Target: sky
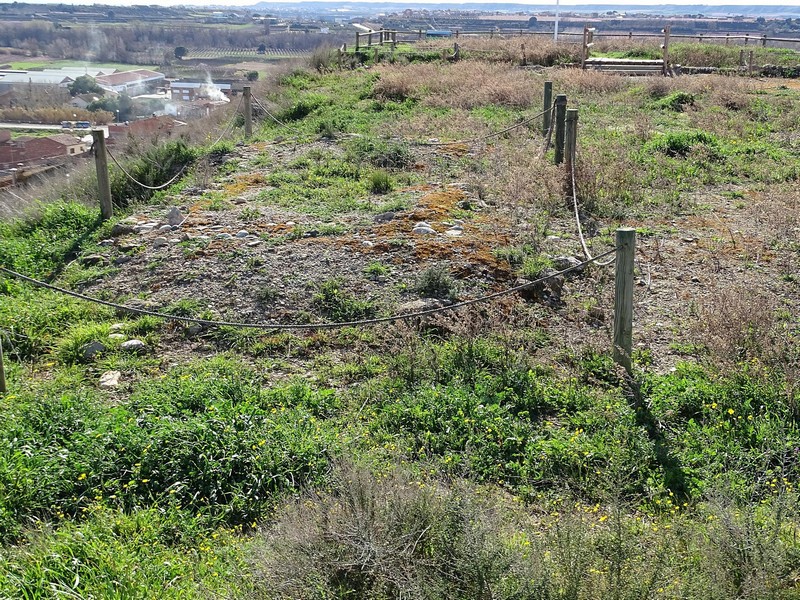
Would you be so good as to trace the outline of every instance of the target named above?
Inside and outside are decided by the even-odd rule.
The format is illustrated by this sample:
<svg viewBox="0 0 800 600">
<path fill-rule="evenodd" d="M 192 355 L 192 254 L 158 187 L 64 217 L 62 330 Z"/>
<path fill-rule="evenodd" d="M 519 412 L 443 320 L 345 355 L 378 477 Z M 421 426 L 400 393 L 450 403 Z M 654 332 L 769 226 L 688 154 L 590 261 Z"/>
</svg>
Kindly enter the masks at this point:
<svg viewBox="0 0 800 600">
<path fill-rule="evenodd" d="M 627 6 L 687 5 L 698 6 L 738 5 L 743 6 L 761 5 L 770 6 L 795 6 L 800 7 L 800 0 L 734 0 L 707 0 L 699 2 L 695 0 L 672 0 L 666 3 L 656 0 L 637 0 L 628 3 L 611 0 L 559 0 L 562 6 L 593 4 L 613 4 Z M 257 1 L 235 0 L 196 0 L 189 2 L 182 0 L 162 0 L 157 4 L 168 5 L 246 7 L 254 5 Z M 456 0 L 409 0 L 414 4 L 465 4 Z M 550 3 L 539 0 L 509 0 L 508 3 L 521 4 L 528 4 L 540 6 L 555 5 L 555 0 Z M 80 5 L 89 5 L 89 1 L 38 0 L 43 3 L 58 3 Z M 355 0 L 361 2 L 380 4 L 388 1 L 394 4 L 402 4 L 402 0 Z M 112 5 L 130 5 L 126 0 L 107 0 L 99 4 Z M 136 3 L 146 4 L 153 3 L 153 0 L 142 0 Z M 282 0 L 263 0 L 266 2 L 280 4 Z M 498 2 L 503 0 L 485 0 L 489 2 Z M 299 0 L 283 0 L 286 2 L 296 2 Z M 341 3 L 347 4 L 346 0 Z"/>
</svg>

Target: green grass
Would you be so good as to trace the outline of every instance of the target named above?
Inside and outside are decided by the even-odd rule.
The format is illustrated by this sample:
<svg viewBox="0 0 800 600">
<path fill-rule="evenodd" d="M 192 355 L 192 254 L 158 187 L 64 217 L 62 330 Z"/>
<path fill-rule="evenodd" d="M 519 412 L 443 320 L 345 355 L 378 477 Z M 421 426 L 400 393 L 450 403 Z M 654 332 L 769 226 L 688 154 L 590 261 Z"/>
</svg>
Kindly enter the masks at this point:
<svg viewBox="0 0 800 600">
<path fill-rule="evenodd" d="M 10 390 L 0 401 L 0 597 L 192 598 L 371 598 L 410 597 L 459 598 L 627 598 L 796 598 L 800 421 L 790 355 L 781 362 L 748 349 L 747 363 L 721 366 L 701 345 L 677 339 L 670 348 L 687 361 L 666 372 L 653 372 L 649 347 L 635 353 L 633 380 L 622 376 L 607 352 L 564 346 L 548 319 L 575 320 L 597 299 L 563 311 L 520 301 L 499 314 L 481 310 L 399 326 L 316 332 L 281 332 L 221 327 L 188 334 L 185 327 L 151 317 L 128 319 L 112 311 L 5 278 L 0 279 L 0 329 Z M 800 155 L 785 131 L 795 133 L 792 90 L 724 96 L 720 91 L 614 80 L 601 94 L 577 78 L 560 82 L 581 109 L 579 190 L 584 209 L 594 217 L 645 215 L 638 232 L 661 235 L 653 220 L 674 214 L 702 185 L 736 186 L 729 196 L 747 200 L 749 188 L 777 181 L 793 183 L 800 174 Z M 282 162 L 271 144 L 257 159 L 269 187 L 256 202 L 318 217 L 411 208 L 412 191 L 395 192 L 380 207 L 368 198 L 377 168 L 391 182 L 496 184 L 515 165 L 477 157 L 444 158 L 385 135 L 387 128 L 465 117 L 463 138 L 476 121 L 496 128 L 514 120 L 518 111 L 492 106 L 432 109 L 419 102 L 377 101 L 371 93 L 379 75 L 372 69 L 334 73 L 289 72 L 272 98 L 297 140 L 316 144 Z M 425 241 L 395 237 L 380 254 L 367 254 L 351 280 L 329 276 L 308 287 L 312 305 L 294 321 L 346 321 L 370 318 L 418 296 L 448 299 L 501 283 L 484 274 L 457 281 L 460 264 L 396 260 L 401 252 L 425 251 Z M 111 224 L 100 224 L 94 202 L 65 201 L 44 207 L 36 218 L 0 225 L 0 265 L 78 288 L 112 273 L 74 261 L 108 235 Z M 510 276 L 536 277 L 551 266 L 548 244 L 565 245 L 568 236 L 546 241 L 532 230 L 497 243 L 492 255 Z M 137 175 L 156 183 L 202 155 L 222 159 L 239 150 L 225 141 L 214 148 L 190 148 L 176 142 L 130 162 Z M 294 244 L 310 233 L 343 237 L 362 226 L 305 224 L 269 242 Z M 120 321 L 122 334 L 144 340 L 152 350 L 142 357 L 123 354 L 108 333 Z M 525 182 L 552 185 L 559 200 L 562 180 L 536 161 L 522 165 Z M 212 316 L 210 302 L 178 298 L 164 312 L 186 316 Z M 534 208 L 545 232 L 552 218 L 573 219 L 568 206 Z M 254 301 L 267 308 L 283 296 L 267 284 L 253 288 Z M 221 182 L 249 167 L 244 159 L 226 161 L 214 175 Z M 233 209 L 224 191 L 216 190 L 200 199 L 208 209 Z M 98 377 L 111 368 L 122 372 L 120 388 L 101 390 Z M 476 201 L 469 225 L 481 232 L 491 208 Z M 167 193 L 132 198 L 117 179 L 119 198 L 136 202 L 166 203 Z M 366 295 L 389 273 L 396 298 Z M 107 345 L 106 353 L 86 362 L 81 349 L 94 339 Z M 286 128 L 265 122 L 257 136 L 263 141 L 287 133 Z M 270 210 L 256 205 L 241 212 L 243 221 L 265 219 Z M 792 312 L 784 307 L 783 333 L 794 336 Z M 515 138 L 492 142 L 503 152 L 525 142 Z M 202 245 L 185 242 L 181 252 L 193 257 Z M 247 267 L 261 270 L 268 262 L 252 255 Z M 425 162 L 435 165 L 418 176 L 414 168 Z M 510 317 L 524 311 L 524 327 Z"/>
</svg>

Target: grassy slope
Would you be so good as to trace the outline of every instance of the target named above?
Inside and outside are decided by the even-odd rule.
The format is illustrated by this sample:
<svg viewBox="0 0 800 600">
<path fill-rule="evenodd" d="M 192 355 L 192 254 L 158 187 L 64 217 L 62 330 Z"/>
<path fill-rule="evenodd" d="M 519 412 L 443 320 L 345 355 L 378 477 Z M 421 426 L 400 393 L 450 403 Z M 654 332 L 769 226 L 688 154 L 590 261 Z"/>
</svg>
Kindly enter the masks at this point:
<svg viewBox="0 0 800 600">
<path fill-rule="evenodd" d="M 206 334 L 207 352 L 177 361 L 155 354 L 132 358 L 114 348 L 89 364 L 80 361 L 80 347 L 92 339 L 106 339 L 112 322 L 165 353 L 185 343 L 184 329 L 147 317 L 132 319 L 3 279 L 0 320 L 9 354 L 10 393 L 0 401 L 0 536 L 0 596 L 53 597 L 68 593 L 105 598 L 152 597 L 397 597 L 401 592 L 428 597 L 558 597 L 664 597 L 668 598 L 795 597 L 798 451 L 796 396 L 796 314 L 782 315 L 777 341 L 745 326 L 732 332 L 733 357 L 716 352 L 712 342 L 681 348 L 688 361 L 670 372 L 651 369 L 647 350 L 637 353 L 636 384 L 632 391 L 605 353 L 590 348 L 566 349 L 546 333 L 502 328 L 489 312 L 470 327 L 421 333 L 399 327 L 381 331 L 249 335 L 233 330 Z M 720 80 L 635 81 L 555 72 L 556 86 L 578 101 L 581 110 L 583 171 L 577 185 L 596 219 L 654 222 L 705 209 L 692 196 L 698 190 L 776 190 L 796 180 L 800 159 L 792 142 L 794 91 L 735 84 L 720 89 Z M 314 142 L 320 134 L 401 132 L 412 137 L 456 139 L 507 126 L 537 97 L 525 96 L 541 79 L 494 80 L 480 67 L 467 64 L 321 75 L 293 74 L 273 99 L 300 142 Z M 342 211 L 379 212 L 366 198 L 373 169 L 386 168 L 393 182 L 417 183 L 413 162 L 384 162 L 409 150 L 405 145 L 366 147 L 342 138 L 340 154 L 308 154 L 287 165 L 269 165 L 271 188 L 257 196 L 254 206 L 290 206 L 308 215 L 329 219 Z M 70 203 L 51 207 L 35 223 L 0 226 L 0 264 L 72 285 L 110 275 L 63 262 L 94 250 L 107 233 L 92 210 Z M 486 185 L 511 186 L 490 178 L 493 164 L 478 156 L 434 161 L 433 177 L 454 180 L 476 171 Z M 98 374 L 110 369 L 122 370 L 128 383 L 112 394 L 95 388 Z M 540 253 L 520 243 L 501 252 L 518 270 Z M 556 219 L 570 222 L 556 189 L 543 199 Z M 309 487 L 320 491 L 313 501 L 293 503 L 287 499 Z M 287 131 L 267 122 L 258 135 L 267 141 Z M 290 360 L 302 365 L 289 380 L 276 376 Z M 773 250 L 791 257 L 797 246 L 784 239 Z M 552 361 L 532 357 L 540 347 L 554 349 Z M 469 69 L 475 86 L 463 93 L 463 69 Z M 220 175 L 228 182 L 238 167 L 227 162 Z M 391 551 L 364 554 L 372 546 Z"/>
</svg>

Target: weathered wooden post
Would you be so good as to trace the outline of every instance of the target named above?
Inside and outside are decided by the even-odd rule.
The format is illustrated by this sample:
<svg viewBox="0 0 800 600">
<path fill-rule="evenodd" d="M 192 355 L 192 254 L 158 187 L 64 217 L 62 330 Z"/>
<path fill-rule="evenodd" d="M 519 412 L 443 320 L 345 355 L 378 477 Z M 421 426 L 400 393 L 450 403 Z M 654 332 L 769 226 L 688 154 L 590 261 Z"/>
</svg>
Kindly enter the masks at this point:
<svg viewBox="0 0 800 600">
<path fill-rule="evenodd" d="M 4 394 L 7 393 L 7 389 L 5 375 L 3 355 L 2 336 L 0 334 L 0 394 Z"/>
<path fill-rule="evenodd" d="M 745 34 L 745 41 L 744 45 L 747 46 L 749 43 L 749 34 Z"/>
<path fill-rule="evenodd" d="M 754 60 L 754 51 L 750 49 L 748 59 L 748 76 L 752 76 L 753 74 Z"/>
<path fill-rule="evenodd" d="M 768 38 L 766 32 L 762 37 L 762 47 L 766 47 Z"/>
<path fill-rule="evenodd" d="M 565 124 L 565 150 L 567 171 L 570 173 L 575 163 L 577 135 L 578 113 L 578 109 L 569 109 L 566 111 Z M 572 183 L 570 179 L 568 188 L 572 193 Z"/>
<path fill-rule="evenodd" d="M 355 48 L 355 52 L 357 52 L 359 51 L 360 33 L 358 32 L 356 32 Z"/>
<path fill-rule="evenodd" d="M 105 140 L 105 134 L 103 129 L 97 128 L 92 131 L 93 143 L 95 150 L 95 159 L 101 215 L 102 220 L 109 220 L 113 215 L 113 208 L 111 195 L 110 180 L 108 170 L 107 154 Z"/>
<path fill-rule="evenodd" d="M 632 373 L 632 333 L 633 311 L 634 269 L 635 245 L 635 228 L 619 228 L 616 232 L 616 259 L 613 339 L 613 360 L 625 368 L 628 373 Z"/>
<path fill-rule="evenodd" d="M 725 45 L 728 46 L 730 41 L 730 34 L 728 33 L 726 33 L 725 40 Z"/>
<path fill-rule="evenodd" d="M 563 93 L 556 96 L 555 104 L 556 110 L 555 137 L 555 158 L 554 163 L 557 165 L 562 164 L 564 159 L 564 146 L 565 130 L 566 126 L 565 122 L 567 102 L 567 96 Z"/>
<path fill-rule="evenodd" d="M 551 126 L 552 108 L 552 91 L 553 85 L 552 81 L 545 81 L 544 84 L 543 112 L 542 134 L 546 136 Z"/>
<path fill-rule="evenodd" d="M 371 30 L 368 34 L 368 46 L 370 47 L 372 46 L 372 42 L 373 34 Z"/>
<path fill-rule="evenodd" d="M 662 50 L 662 76 L 669 76 L 669 47 L 671 27 L 672 26 L 668 25 L 663 29 L 664 37 L 664 41 L 661 46 Z"/>
<path fill-rule="evenodd" d="M 251 86 L 243 86 L 243 100 L 244 116 L 245 138 L 248 139 L 252 136 L 252 101 Z"/>
</svg>

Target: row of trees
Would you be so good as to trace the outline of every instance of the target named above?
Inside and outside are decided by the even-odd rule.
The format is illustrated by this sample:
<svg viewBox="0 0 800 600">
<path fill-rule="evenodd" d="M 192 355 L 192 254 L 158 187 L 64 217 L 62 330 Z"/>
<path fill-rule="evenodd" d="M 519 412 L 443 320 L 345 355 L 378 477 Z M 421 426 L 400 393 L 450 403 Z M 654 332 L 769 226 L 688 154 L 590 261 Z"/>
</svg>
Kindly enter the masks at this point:
<svg viewBox="0 0 800 600">
<path fill-rule="evenodd" d="M 256 47 L 310 49 L 325 43 L 339 42 L 330 35 L 281 33 L 266 36 L 259 26 L 234 28 L 225 26 L 213 27 L 183 26 L 158 26 L 135 24 L 125 27 L 99 26 L 73 29 L 59 28 L 48 22 L 34 21 L 22 23 L 0 23 L 0 45 L 24 50 L 32 55 L 46 55 L 59 59 L 100 60 L 119 62 L 141 62 L 144 55 L 152 62 L 161 63 L 177 47 Z"/>
</svg>

